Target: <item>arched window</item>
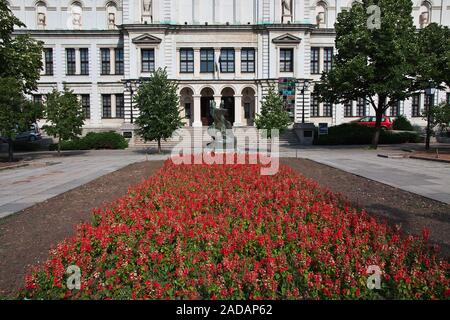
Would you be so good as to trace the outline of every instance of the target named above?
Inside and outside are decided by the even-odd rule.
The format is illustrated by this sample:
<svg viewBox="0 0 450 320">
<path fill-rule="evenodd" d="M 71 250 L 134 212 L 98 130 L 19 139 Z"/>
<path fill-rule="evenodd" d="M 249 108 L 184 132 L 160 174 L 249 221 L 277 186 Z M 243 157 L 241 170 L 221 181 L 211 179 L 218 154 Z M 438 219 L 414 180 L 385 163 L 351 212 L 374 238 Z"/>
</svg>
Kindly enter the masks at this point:
<svg viewBox="0 0 450 320">
<path fill-rule="evenodd" d="M 117 20 L 117 6 L 115 2 L 113 1 L 111 1 L 106 4 L 106 11 L 107 25 L 108 29 L 114 29 L 116 28 Z"/>
<path fill-rule="evenodd" d="M 81 29 L 82 27 L 82 11 L 83 11 L 81 2 L 77 1 L 73 1 L 70 7 L 71 18 L 71 22 L 73 29 Z"/>
<path fill-rule="evenodd" d="M 322 28 L 326 28 L 327 26 L 327 6 L 326 2 L 322 1 L 318 1 L 315 10 L 316 23 L 317 27 Z"/>
<path fill-rule="evenodd" d="M 431 3 L 427 1 L 423 1 L 419 9 L 419 24 L 421 28 L 428 26 L 431 20 L 431 7 L 432 9 Z"/>
<path fill-rule="evenodd" d="M 47 23 L 47 8 L 46 3 L 42 1 L 38 1 L 36 4 L 36 18 L 38 29 L 43 29 L 46 27 Z"/>
</svg>

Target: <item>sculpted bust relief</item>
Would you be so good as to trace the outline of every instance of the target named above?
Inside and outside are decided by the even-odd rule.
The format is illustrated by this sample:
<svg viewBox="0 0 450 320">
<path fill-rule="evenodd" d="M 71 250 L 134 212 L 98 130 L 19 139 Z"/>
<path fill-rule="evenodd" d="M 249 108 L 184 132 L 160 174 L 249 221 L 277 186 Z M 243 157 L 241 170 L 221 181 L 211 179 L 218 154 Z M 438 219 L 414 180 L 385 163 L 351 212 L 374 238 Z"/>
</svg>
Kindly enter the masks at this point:
<svg viewBox="0 0 450 320">
<path fill-rule="evenodd" d="M 43 12 L 39 13 L 38 14 L 38 25 L 45 26 L 46 24 L 46 17 L 45 13 L 41 13 Z"/>
<path fill-rule="evenodd" d="M 282 0 L 282 15 L 285 16 L 291 16 L 292 14 L 292 0 Z"/>
<path fill-rule="evenodd" d="M 152 10 L 152 0 L 143 0 L 143 12 L 146 13 L 151 14 Z"/>
</svg>

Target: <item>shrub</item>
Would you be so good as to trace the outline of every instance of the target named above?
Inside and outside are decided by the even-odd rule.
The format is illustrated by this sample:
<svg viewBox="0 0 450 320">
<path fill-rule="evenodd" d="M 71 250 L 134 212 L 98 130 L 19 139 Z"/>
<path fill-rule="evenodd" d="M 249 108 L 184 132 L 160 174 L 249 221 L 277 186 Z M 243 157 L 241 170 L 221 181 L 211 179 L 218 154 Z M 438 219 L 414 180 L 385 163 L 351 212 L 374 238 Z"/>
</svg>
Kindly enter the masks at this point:
<svg viewBox="0 0 450 320">
<path fill-rule="evenodd" d="M 329 134 L 318 136 L 317 131 L 316 134 L 315 144 L 322 145 L 348 145 L 371 144 L 375 128 L 373 128 L 352 123 L 329 127 Z M 421 142 L 418 133 L 414 132 L 402 132 L 382 131 L 380 137 L 380 144 L 394 144 L 414 142 Z"/>
<path fill-rule="evenodd" d="M 99 133 L 91 132 L 85 136 L 81 138 L 67 141 L 63 141 L 61 145 L 61 150 L 73 150 L 112 149 L 124 149 L 128 147 L 128 143 L 124 137 L 116 132 L 111 131 L 109 132 L 103 132 Z M 57 146 L 58 145 L 54 144 L 50 146 L 50 150 L 56 150 Z"/>
<path fill-rule="evenodd" d="M 413 131 L 414 129 L 411 123 L 405 116 L 401 115 L 400 115 L 394 120 L 393 125 L 393 129 L 396 130 L 409 131 Z"/>
<path fill-rule="evenodd" d="M 39 151 L 41 148 L 40 144 L 37 142 L 19 141 L 15 141 L 13 144 L 13 150 L 16 152 L 24 152 Z"/>
<path fill-rule="evenodd" d="M 93 223 L 80 225 L 75 236 L 57 245 L 47 262 L 35 268 L 26 278 L 26 288 L 18 295 L 22 298 L 45 299 L 278 299 L 444 299 L 449 297 L 448 263 L 439 259 L 436 251 L 427 244 L 428 232 L 424 231 L 422 236 L 406 236 L 356 209 L 338 195 L 330 192 L 286 166 L 281 166 L 278 174 L 271 176 L 260 175 L 261 165 L 197 165 L 175 164 L 169 159 L 160 171 L 139 185 L 130 189 L 128 195 L 101 209 L 94 210 Z M 68 290 L 66 268 L 76 264 L 81 270 L 81 290 Z M 367 288 L 368 266 L 378 266 L 382 270 L 380 291 Z"/>
</svg>

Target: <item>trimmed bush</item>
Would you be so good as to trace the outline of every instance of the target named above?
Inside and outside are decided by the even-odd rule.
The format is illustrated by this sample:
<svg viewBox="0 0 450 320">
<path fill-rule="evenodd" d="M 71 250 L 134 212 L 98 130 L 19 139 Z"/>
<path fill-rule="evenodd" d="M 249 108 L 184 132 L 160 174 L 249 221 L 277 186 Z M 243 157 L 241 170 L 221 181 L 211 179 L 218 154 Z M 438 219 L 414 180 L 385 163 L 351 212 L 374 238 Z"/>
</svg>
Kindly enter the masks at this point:
<svg viewBox="0 0 450 320">
<path fill-rule="evenodd" d="M 348 123 L 329 128 L 329 134 L 327 135 L 318 136 L 316 131 L 315 144 L 322 145 L 349 145 L 370 144 L 375 131 L 375 128 L 368 127 L 352 123 Z M 420 142 L 420 136 L 415 132 L 401 132 L 381 131 L 379 144 L 392 144 L 407 143 Z"/>
<path fill-rule="evenodd" d="M 396 130 L 409 131 L 413 131 L 414 129 L 411 123 L 405 116 L 401 115 L 394 120 L 393 125 L 393 129 Z"/>
<path fill-rule="evenodd" d="M 37 151 L 41 149 L 40 144 L 36 142 L 22 141 L 15 141 L 13 144 L 13 150 L 16 152 L 26 152 Z"/>
<path fill-rule="evenodd" d="M 102 132 L 98 133 L 92 132 L 81 138 L 62 142 L 61 149 L 64 150 L 88 150 L 111 149 L 124 149 L 128 147 L 128 143 L 124 137 L 118 133 L 111 131 L 109 132 Z M 56 150 L 57 146 L 55 145 L 50 146 L 50 150 Z"/>
</svg>

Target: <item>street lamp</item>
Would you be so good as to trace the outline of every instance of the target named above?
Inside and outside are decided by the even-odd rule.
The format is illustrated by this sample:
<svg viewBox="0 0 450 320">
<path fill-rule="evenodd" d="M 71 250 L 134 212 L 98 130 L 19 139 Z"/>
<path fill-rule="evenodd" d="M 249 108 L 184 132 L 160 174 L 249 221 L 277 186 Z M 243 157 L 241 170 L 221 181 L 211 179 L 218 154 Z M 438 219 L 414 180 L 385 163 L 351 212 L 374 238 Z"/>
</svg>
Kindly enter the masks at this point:
<svg viewBox="0 0 450 320">
<path fill-rule="evenodd" d="M 302 123 L 305 123 L 305 92 L 310 86 L 310 85 L 309 81 L 305 80 L 301 89 L 302 99 Z"/>
<path fill-rule="evenodd" d="M 428 87 L 430 88 L 425 89 L 425 95 L 428 103 L 427 104 L 427 111 L 426 109 L 427 114 L 427 118 L 426 137 L 426 150 L 430 149 L 431 129 L 431 110 L 432 104 L 433 102 L 432 97 L 435 93 L 436 89 L 432 87 Z"/>
<path fill-rule="evenodd" d="M 135 88 L 141 81 L 138 79 L 127 79 L 129 80 L 125 80 L 125 84 L 124 85 L 126 90 L 130 92 L 131 98 L 130 102 L 131 106 L 130 113 L 130 122 L 132 123 L 134 122 L 133 107 L 133 100 L 135 89 Z"/>
</svg>

